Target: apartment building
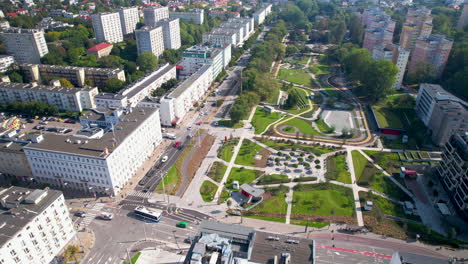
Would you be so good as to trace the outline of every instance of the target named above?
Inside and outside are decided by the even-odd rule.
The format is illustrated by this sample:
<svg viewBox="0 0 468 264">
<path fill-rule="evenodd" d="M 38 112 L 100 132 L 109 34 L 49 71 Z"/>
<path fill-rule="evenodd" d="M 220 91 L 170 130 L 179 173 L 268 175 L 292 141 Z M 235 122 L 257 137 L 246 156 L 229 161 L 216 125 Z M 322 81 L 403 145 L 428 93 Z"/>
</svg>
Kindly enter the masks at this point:
<svg viewBox="0 0 468 264">
<path fill-rule="evenodd" d="M 34 179 L 39 182 L 57 186 L 91 192 L 96 192 L 108 195 L 117 195 L 141 166 L 151 155 L 156 147 L 160 144 L 162 139 L 159 115 L 159 109 L 137 107 L 123 110 L 116 110 L 113 115 L 118 117 L 118 122 L 111 125 L 112 130 L 96 127 L 84 128 L 72 136 L 51 134 L 38 135 L 35 142 L 23 148 L 30 165 Z M 80 117 L 80 122 L 84 120 L 96 121 L 104 119 L 109 112 L 100 112 L 93 110 Z"/>
<path fill-rule="evenodd" d="M 384 47 L 390 44 L 392 44 L 393 32 L 393 31 L 386 30 L 382 28 L 376 28 L 374 29 L 366 29 L 364 38 L 363 43 L 363 48 L 367 49 L 372 54 L 373 50 L 379 46 L 384 46 Z"/>
<path fill-rule="evenodd" d="M 63 194 L 59 191 L 53 190 L 46 188 L 42 190 L 38 189 L 30 189 L 13 186 L 6 189 L 0 189 L 0 201 L 1 205 L 0 210 L 0 263 L 46 264 L 51 262 L 54 258 L 76 234 Z"/>
<path fill-rule="evenodd" d="M 168 63 L 162 65 L 155 70 L 147 74 L 131 84 L 117 94 L 101 93 L 95 96 L 95 104 L 98 109 L 103 109 L 133 107 L 137 106 L 139 102 L 143 100 L 164 83 L 172 79 L 176 79 L 176 66 Z"/>
<path fill-rule="evenodd" d="M 193 46 L 185 50 L 182 55 L 182 59 L 180 64 L 183 68 L 181 71 L 181 75 L 187 76 L 192 74 L 199 70 L 200 67 L 205 64 L 212 64 L 212 75 L 214 79 L 223 69 L 228 67 L 229 62 L 231 58 L 231 45 L 228 45 L 222 46 Z"/>
<path fill-rule="evenodd" d="M 7 53 L 13 56 L 17 63 L 35 63 L 39 64 L 41 63 L 40 59 L 48 53 L 48 48 L 44 36 L 44 30 L 34 29 L 9 28 L 0 33 L 0 38 L 2 41 Z"/>
<path fill-rule="evenodd" d="M 15 62 L 15 60 L 13 56 L 5 55 L 0 55 L 0 72 L 4 72 L 8 71 Z"/>
<path fill-rule="evenodd" d="M 161 124 L 164 126 L 173 126 L 179 123 L 184 118 L 185 114 L 193 108 L 195 103 L 199 101 L 207 92 L 214 78 L 211 64 L 205 64 L 198 69 L 195 73 L 185 80 L 181 82 L 166 96 L 160 100 L 161 120 Z"/>
<path fill-rule="evenodd" d="M 160 20 L 169 18 L 169 14 L 168 7 L 154 6 L 149 6 L 151 7 L 144 8 L 143 12 L 144 14 L 144 22 L 146 26 L 152 27 L 156 26 L 157 22 L 161 21 Z"/>
<path fill-rule="evenodd" d="M 420 85 L 416 102 L 416 112 L 420 118 L 432 133 L 432 141 L 439 146 L 443 146 L 454 133 L 463 133 L 468 131 L 468 103 L 467 103 L 443 89 L 440 85 L 434 84 L 425 84 Z"/>
<path fill-rule="evenodd" d="M 180 27 L 179 18 L 171 18 L 169 19 L 163 19 L 156 23 L 158 24 L 156 25 L 162 27 L 163 33 L 164 49 L 177 49 L 181 47 Z"/>
<path fill-rule="evenodd" d="M 43 79 L 64 78 L 70 81 L 74 86 L 84 87 L 86 79 L 91 80 L 96 87 L 101 88 L 106 87 L 106 82 L 110 79 L 116 78 L 122 81 L 126 81 L 124 71 L 121 69 L 97 68 L 53 65 L 24 64 L 20 66 L 24 73 L 26 81 L 31 82 L 36 82 L 41 83 Z"/>
<path fill-rule="evenodd" d="M 220 24 L 218 28 L 228 31 L 234 31 L 236 34 L 236 40 L 238 41 L 238 45 L 242 45 L 246 39 L 246 35 L 247 36 L 244 31 L 244 27 L 245 28 L 242 24 L 233 22 L 224 22 Z"/>
<path fill-rule="evenodd" d="M 241 43 L 237 42 L 236 34 L 236 30 L 223 29 L 219 28 L 215 28 L 210 32 L 203 33 L 202 38 L 202 43 L 204 44 L 217 45 L 223 45 L 230 44 L 234 46 L 242 45 L 242 41 Z"/>
<path fill-rule="evenodd" d="M 122 31 L 123 35 L 125 35 L 133 33 L 136 28 L 137 24 L 139 21 L 139 14 L 138 7 L 123 7 L 118 9 L 118 11 L 120 19 L 120 25 L 121 23 Z"/>
<path fill-rule="evenodd" d="M 254 32 L 254 20 L 255 19 L 246 17 L 244 18 L 231 18 L 227 21 L 230 23 L 237 23 L 243 25 L 244 27 L 243 31 L 245 36 L 245 40 L 247 40 Z"/>
<path fill-rule="evenodd" d="M 462 8 L 463 8 L 462 13 L 460 16 L 457 26 L 458 29 L 463 29 L 467 24 L 468 26 L 468 0 L 465 0 L 465 1 Z"/>
<path fill-rule="evenodd" d="M 437 175 L 440 177 L 442 184 L 448 193 L 453 204 L 461 216 L 468 220 L 468 181 L 467 177 L 468 173 L 468 136 L 466 132 L 465 133 L 455 134 L 451 137 L 449 141 L 445 144 L 443 153 L 442 154 L 442 160 L 437 168 Z"/>
<path fill-rule="evenodd" d="M 417 40 L 413 51 L 411 57 L 409 67 L 409 73 L 415 72 L 418 68 L 418 65 L 423 62 L 433 65 L 434 72 L 436 77 L 440 77 L 442 74 L 446 64 L 453 44 L 453 40 L 447 38 L 443 35 L 439 34 L 433 34 L 426 38 L 422 38 Z"/>
<path fill-rule="evenodd" d="M 421 7 L 417 9 L 409 9 L 400 36 L 400 46 L 413 52 L 415 45 L 416 41 L 421 38 L 425 38 L 429 37 L 432 31 L 432 21 L 431 10 L 425 7 Z"/>
<path fill-rule="evenodd" d="M 159 56 L 163 54 L 164 48 L 163 26 L 153 27 L 145 26 L 135 31 L 137 47 L 138 54 L 145 52 L 152 52 L 155 56 Z"/>
<path fill-rule="evenodd" d="M 23 102 L 27 102 L 36 101 L 45 103 L 56 106 L 58 109 L 63 110 L 80 112 L 85 109 L 89 109 L 94 108 L 94 96 L 98 94 L 98 89 L 95 87 L 87 87 L 77 88 L 54 86 L 39 85 L 36 83 L 16 83 L 0 82 L 0 103 L 3 104 L 14 101 Z"/>
<path fill-rule="evenodd" d="M 6 138 L 4 139 L 0 139 L 0 173 L 7 176 L 14 176 L 20 178 L 22 177 L 29 178 L 32 176 L 31 170 L 28 163 L 23 150 L 23 147 L 27 145 L 27 142 L 17 141 L 11 140 Z"/>
<path fill-rule="evenodd" d="M 253 16 L 254 19 L 259 25 L 264 23 L 265 19 L 271 12 L 272 4 L 264 3 L 261 8 L 254 13 Z"/>
<path fill-rule="evenodd" d="M 378 46 L 373 49 L 372 53 L 372 57 L 377 60 L 381 60 L 383 59 L 390 60 L 398 68 L 398 72 L 395 78 L 395 82 L 392 86 L 393 89 L 400 89 L 401 87 L 407 64 L 410 52 L 397 45 L 393 44 L 389 44 L 385 46 Z"/>
<path fill-rule="evenodd" d="M 106 12 L 104 13 L 95 14 L 91 15 L 93 27 L 96 37 L 96 42 L 102 42 L 115 43 L 123 41 L 123 35 L 122 28 L 120 20 L 120 16 L 118 12 L 112 13 Z"/>
<path fill-rule="evenodd" d="M 191 23 L 200 25 L 203 24 L 204 20 L 204 10 L 202 9 L 192 9 L 186 12 L 170 12 L 169 15 L 170 18 L 178 18 L 184 21 Z"/>
</svg>

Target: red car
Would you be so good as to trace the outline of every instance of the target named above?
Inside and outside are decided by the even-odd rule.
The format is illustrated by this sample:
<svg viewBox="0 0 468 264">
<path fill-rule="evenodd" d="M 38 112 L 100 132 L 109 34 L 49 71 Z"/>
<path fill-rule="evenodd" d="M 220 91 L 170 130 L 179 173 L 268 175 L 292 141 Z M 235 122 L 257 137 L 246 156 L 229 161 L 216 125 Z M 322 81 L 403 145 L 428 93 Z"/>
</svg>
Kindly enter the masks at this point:
<svg viewBox="0 0 468 264">
<path fill-rule="evenodd" d="M 68 119 L 63 122 L 66 123 L 75 124 L 76 122 L 72 120 Z"/>
<path fill-rule="evenodd" d="M 180 141 L 176 141 L 173 145 L 174 148 L 176 148 L 180 146 L 181 144 L 181 142 Z"/>
<path fill-rule="evenodd" d="M 200 125 L 202 124 L 202 121 L 200 121 L 195 124 Z"/>
</svg>

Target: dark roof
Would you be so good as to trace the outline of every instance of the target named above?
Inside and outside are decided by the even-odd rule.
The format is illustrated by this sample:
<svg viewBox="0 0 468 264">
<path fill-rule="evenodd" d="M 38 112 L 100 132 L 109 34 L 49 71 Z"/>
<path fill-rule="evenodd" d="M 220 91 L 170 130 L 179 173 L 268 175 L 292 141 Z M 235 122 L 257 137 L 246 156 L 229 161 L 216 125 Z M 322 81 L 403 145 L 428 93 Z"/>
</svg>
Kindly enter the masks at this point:
<svg viewBox="0 0 468 264">
<path fill-rule="evenodd" d="M 418 255 L 410 253 L 404 252 L 397 252 L 400 256 L 403 264 L 448 264 L 449 262 L 447 259 L 443 259 L 430 256 Z"/>
<path fill-rule="evenodd" d="M 207 221 L 206 220 L 201 222 L 199 229 L 199 232 L 202 233 L 212 234 L 213 233 L 217 234 L 222 237 L 227 238 L 236 238 L 246 240 L 250 240 L 254 232 L 255 232 L 253 228 L 239 225 L 222 223 L 221 222 Z"/>
<path fill-rule="evenodd" d="M 255 188 L 251 186 L 248 184 L 245 183 L 240 186 L 240 187 L 242 190 L 250 194 L 255 197 L 259 197 L 263 195 L 265 191 L 262 189 Z"/>
</svg>

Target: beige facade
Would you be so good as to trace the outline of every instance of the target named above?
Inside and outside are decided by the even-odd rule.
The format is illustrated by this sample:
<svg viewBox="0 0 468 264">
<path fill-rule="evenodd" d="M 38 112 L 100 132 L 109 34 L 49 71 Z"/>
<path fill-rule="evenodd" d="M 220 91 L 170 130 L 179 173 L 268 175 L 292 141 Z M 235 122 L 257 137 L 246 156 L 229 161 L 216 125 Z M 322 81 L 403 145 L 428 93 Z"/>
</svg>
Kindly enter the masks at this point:
<svg viewBox="0 0 468 264">
<path fill-rule="evenodd" d="M 28 163 L 25 155 L 23 151 L 22 152 L 22 147 L 26 144 L 9 141 L 5 141 L 1 140 L 0 143 L 0 172 L 5 175 L 25 177 L 31 177 L 32 175 L 31 170 Z"/>
</svg>

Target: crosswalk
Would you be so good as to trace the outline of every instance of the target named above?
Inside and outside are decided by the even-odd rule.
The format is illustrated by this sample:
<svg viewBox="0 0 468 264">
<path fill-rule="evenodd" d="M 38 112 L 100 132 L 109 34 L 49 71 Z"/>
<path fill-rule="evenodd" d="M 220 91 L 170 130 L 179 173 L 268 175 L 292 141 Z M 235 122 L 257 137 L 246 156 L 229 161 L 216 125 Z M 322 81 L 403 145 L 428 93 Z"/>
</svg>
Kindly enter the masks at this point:
<svg viewBox="0 0 468 264">
<path fill-rule="evenodd" d="M 82 228 L 86 228 L 93 220 L 100 211 L 104 206 L 104 203 L 97 203 L 91 208 L 92 212 L 87 212 L 83 220 L 79 223 L 79 227 Z"/>
<path fill-rule="evenodd" d="M 145 193 L 141 191 L 137 191 L 136 190 L 132 191 L 129 195 L 129 196 L 133 196 L 149 199 L 152 195 L 152 193 L 151 192 L 147 192 Z"/>
</svg>

